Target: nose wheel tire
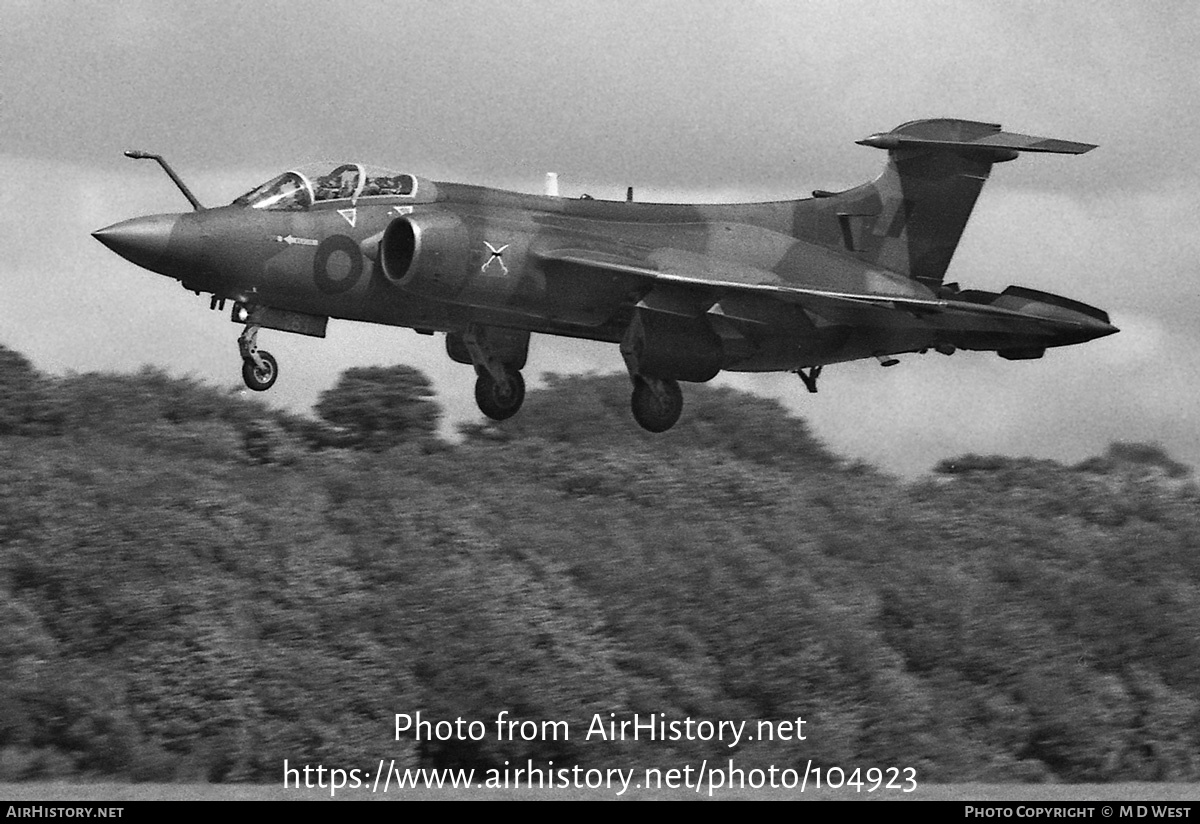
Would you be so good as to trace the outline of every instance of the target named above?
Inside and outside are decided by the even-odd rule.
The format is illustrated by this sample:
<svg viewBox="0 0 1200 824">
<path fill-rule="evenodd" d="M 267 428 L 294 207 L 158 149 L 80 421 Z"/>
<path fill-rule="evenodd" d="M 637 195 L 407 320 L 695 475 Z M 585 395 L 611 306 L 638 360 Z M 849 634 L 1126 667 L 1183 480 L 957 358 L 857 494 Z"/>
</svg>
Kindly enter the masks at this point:
<svg viewBox="0 0 1200 824">
<path fill-rule="evenodd" d="M 488 417 L 497 421 L 505 420 L 515 415 L 522 405 L 525 395 L 525 385 L 521 373 L 516 370 L 507 370 L 505 381 L 497 382 L 488 371 L 484 370 L 478 377 L 475 388 L 475 399 L 480 410 Z"/>
<path fill-rule="evenodd" d="M 650 379 L 638 376 L 635 381 L 631 402 L 632 414 L 639 425 L 650 432 L 659 433 L 670 429 L 678 420 L 682 412 L 683 398 L 678 382 L 672 379 Z"/>
<path fill-rule="evenodd" d="M 243 362 L 242 374 L 246 386 L 253 391 L 266 391 L 274 384 L 278 376 L 278 369 L 276 361 L 271 354 L 260 349 L 257 353 L 263 364 L 260 368 L 253 358 L 245 358 Z"/>
</svg>

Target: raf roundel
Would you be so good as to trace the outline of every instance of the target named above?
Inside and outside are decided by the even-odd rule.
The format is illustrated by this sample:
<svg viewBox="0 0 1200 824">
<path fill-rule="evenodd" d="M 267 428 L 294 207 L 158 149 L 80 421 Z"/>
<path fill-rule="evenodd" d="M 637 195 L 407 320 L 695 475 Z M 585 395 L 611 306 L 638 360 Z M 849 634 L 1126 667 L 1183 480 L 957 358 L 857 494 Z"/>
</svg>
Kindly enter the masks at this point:
<svg viewBox="0 0 1200 824">
<path fill-rule="evenodd" d="M 314 281 L 320 291 L 326 294 L 340 294 L 348 291 L 356 285 L 363 271 L 363 260 L 359 245 L 351 238 L 345 235 L 333 235 L 320 242 L 314 257 L 313 270 Z"/>
</svg>

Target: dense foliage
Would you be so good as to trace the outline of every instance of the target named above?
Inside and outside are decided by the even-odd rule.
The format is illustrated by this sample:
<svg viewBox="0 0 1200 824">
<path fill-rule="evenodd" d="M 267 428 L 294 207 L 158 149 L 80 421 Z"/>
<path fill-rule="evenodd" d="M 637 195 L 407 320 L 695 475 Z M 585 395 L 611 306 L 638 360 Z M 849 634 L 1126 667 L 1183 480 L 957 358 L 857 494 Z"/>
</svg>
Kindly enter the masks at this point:
<svg viewBox="0 0 1200 824">
<path fill-rule="evenodd" d="M 409 369 L 351 371 L 308 419 L 271 410 L 257 401 L 158 373 L 43 377 L 15 352 L 0 350 L 0 779 L 93 775 L 162 780 L 279 780 L 283 762 L 368 767 L 383 756 L 402 766 L 496 766 L 529 758 L 567 764 L 669 767 L 732 756 L 744 765 L 914 766 L 922 780 L 1200 779 L 1200 496 L 1184 468 L 1152 446 L 1123 444 L 1076 467 L 1028 459 L 970 456 L 944 463 L 925 480 L 908 484 L 836 458 L 775 403 L 726 390 L 692 386 L 682 422 L 663 436 L 643 434 L 628 418 L 625 377 L 552 378 L 509 423 L 467 427 L 462 442 L 450 444 L 432 434 L 438 411 L 423 377 Z M 676 719 L 806 719 L 807 741 L 742 743 L 583 741 L 592 714 L 629 718 L 634 712 Z M 426 718 L 568 720 L 569 740 L 393 741 L 393 714 L 419 712 Z"/>
</svg>

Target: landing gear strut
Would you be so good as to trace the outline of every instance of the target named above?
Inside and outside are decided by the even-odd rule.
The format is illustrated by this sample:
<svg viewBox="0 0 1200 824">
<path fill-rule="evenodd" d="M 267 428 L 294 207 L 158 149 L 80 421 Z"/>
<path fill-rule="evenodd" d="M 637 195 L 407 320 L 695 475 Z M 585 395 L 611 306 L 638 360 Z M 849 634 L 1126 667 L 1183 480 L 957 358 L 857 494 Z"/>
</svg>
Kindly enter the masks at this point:
<svg viewBox="0 0 1200 824">
<path fill-rule="evenodd" d="M 514 416 L 522 406 L 525 395 L 525 383 L 519 368 L 524 365 L 528 343 L 528 332 L 514 342 L 510 334 L 507 339 L 504 331 L 473 325 L 457 339 L 447 337 L 447 347 L 451 358 L 461 362 L 465 354 L 476 371 L 475 397 L 477 406 L 491 420 L 502 421 Z"/>
<path fill-rule="evenodd" d="M 631 401 L 632 414 L 639 425 L 652 433 L 661 433 L 671 428 L 678 420 L 682 412 L 683 402 L 682 392 L 677 381 L 673 379 L 654 378 L 636 374 L 633 378 L 634 386 Z"/>
<path fill-rule="evenodd" d="M 248 323 L 238 340 L 239 348 L 243 360 L 242 375 L 246 386 L 253 391 L 265 391 L 273 386 L 278 376 L 278 367 L 275 359 L 268 351 L 257 349 L 256 340 L 259 327 Z"/>
</svg>

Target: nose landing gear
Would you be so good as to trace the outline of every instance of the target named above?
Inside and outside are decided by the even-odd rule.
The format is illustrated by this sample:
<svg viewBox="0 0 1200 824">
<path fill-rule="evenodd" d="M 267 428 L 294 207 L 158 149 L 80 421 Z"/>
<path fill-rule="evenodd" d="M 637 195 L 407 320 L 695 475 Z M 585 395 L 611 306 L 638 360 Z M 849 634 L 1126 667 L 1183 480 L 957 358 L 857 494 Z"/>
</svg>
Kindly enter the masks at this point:
<svg viewBox="0 0 1200 824">
<path fill-rule="evenodd" d="M 245 385 L 253 391 L 266 391 L 272 387 L 278 376 L 278 367 L 275 359 L 268 351 L 257 349 L 256 340 L 259 327 L 248 323 L 238 340 L 239 348 L 243 362 L 242 374 Z"/>
</svg>

